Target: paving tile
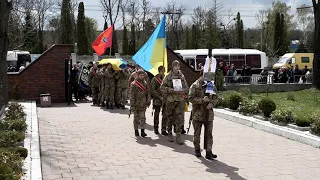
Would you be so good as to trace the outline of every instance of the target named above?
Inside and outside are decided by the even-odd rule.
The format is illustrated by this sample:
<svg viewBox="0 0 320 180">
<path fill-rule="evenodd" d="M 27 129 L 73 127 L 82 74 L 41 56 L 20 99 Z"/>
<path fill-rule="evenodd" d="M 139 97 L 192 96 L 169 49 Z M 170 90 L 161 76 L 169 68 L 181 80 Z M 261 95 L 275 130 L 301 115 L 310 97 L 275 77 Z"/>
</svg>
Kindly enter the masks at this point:
<svg viewBox="0 0 320 180">
<path fill-rule="evenodd" d="M 292 180 L 312 180 L 320 175 L 320 150 L 303 144 L 216 117 L 214 121 L 214 128 L 213 132 L 214 142 L 213 150 L 219 157 L 214 161 L 194 157 L 193 138 L 193 128 L 190 129 L 189 135 L 184 135 L 185 145 L 181 146 L 168 142 L 166 137 L 157 136 L 153 133 L 151 109 L 146 111 L 148 138 L 135 138 L 133 132 L 132 118 L 128 119 L 127 110 L 113 110 L 114 113 L 92 106 L 88 103 L 76 103 L 74 107 L 66 107 L 60 104 L 55 104 L 50 108 L 39 108 L 38 112 L 43 180 L 60 179 L 86 180 L 103 179 L 150 179 L 155 180 L 159 179 L 204 180 L 210 179 L 217 180 L 231 179 L 236 180 L 269 180 Z M 187 119 L 191 113 L 187 112 Z M 206 152 L 202 152 L 203 157 Z M 203 147 L 203 141 L 200 146 Z"/>
</svg>

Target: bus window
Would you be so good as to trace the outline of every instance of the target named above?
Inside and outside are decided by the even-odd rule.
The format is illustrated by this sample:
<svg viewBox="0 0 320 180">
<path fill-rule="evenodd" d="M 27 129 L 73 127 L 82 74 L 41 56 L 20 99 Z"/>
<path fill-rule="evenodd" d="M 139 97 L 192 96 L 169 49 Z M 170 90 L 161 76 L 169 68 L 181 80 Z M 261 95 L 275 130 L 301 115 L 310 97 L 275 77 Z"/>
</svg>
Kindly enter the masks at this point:
<svg viewBox="0 0 320 180">
<path fill-rule="evenodd" d="M 259 55 L 246 55 L 246 65 L 250 66 L 252 68 L 261 68 L 261 56 Z"/>
<path fill-rule="evenodd" d="M 234 64 L 236 68 L 237 69 L 241 69 L 244 64 L 245 66 L 245 56 L 243 55 L 231 55 L 230 58 L 230 64 Z"/>
</svg>

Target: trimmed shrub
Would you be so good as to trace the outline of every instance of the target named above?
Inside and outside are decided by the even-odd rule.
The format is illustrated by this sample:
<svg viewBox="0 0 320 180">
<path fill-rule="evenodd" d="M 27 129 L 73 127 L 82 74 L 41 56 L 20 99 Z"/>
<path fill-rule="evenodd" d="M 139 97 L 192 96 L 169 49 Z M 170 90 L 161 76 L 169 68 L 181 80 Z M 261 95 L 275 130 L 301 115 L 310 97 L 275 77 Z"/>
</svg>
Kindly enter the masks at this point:
<svg viewBox="0 0 320 180">
<path fill-rule="evenodd" d="M 289 123 L 293 121 L 293 114 L 291 110 L 283 109 L 278 109 L 274 111 L 273 111 L 271 115 L 272 120 L 283 123 Z"/>
<path fill-rule="evenodd" d="M 8 148 L 1 148 L 0 151 L 6 151 L 4 150 L 18 154 L 21 158 L 25 159 L 28 155 L 28 150 L 26 148 L 20 147 L 12 147 Z"/>
<path fill-rule="evenodd" d="M 7 132 L 0 132 L 0 147 L 6 148 L 7 147 L 13 147 L 19 145 L 17 144 L 23 141 L 25 137 L 24 138 L 24 133 L 22 132 L 9 131 Z"/>
<path fill-rule="evenodd" d="M 259 109 L 262 111 L 265 117 L 270 117 L 272 112 L 276 110 L 276 105 L 274 101 L 268 98 L 263 98 L 263 100 L 262 98 L 258 104 Z"/>
<path fill-rule="evenodd" d="M 312 133 L 320 136 L 320 115 L 318 114 L 314 114 L 311 119 L 311 120 L 313 123 L 311 125 L 311 131 Z"/>
<path fill-rule="evenodd" d="M 304 114 L 295 114 L 294 117 L 294 121 L 297 126 L 302 127 L 307 127 L 311 125 L 311 122 L 310 117 Z"/>
<path fill-rule="evenodd" d="M 17 119 L 24 118 L 26 115 L 23 110 L 23 106 L 16 102 L 12 102 L 9 106 L 8 111 L 6 111 L 5 116 L 5 120 L 12 119 Z"/>
<path fill-rule="evenodd" d="M 232 110 L 237 110 L 239 107 L 241 101 L 242 103 L 242 98 L 240 94 L 235 92 L 234 92 L 232 93 L 231 93 L 227 95 L 227 100 L 226 98 L 227 102 L 228 108 Z"/>
<path fill-rule="evenodd" d="M 18 153 L 11 151 L 6 150 L 8 149 L 0 149 L 0 168 L 1 170 L 2 167 L 3 171 L 0 170 L 0 176 L 4 177 L 8 176 L 9 177 L 18 177 L 20 173 L 21 175 L 22 169 L 21 170 L 22 163 L 22 159 Z"/>
<path fill-rule="evenodd" d="M 244 101 L 240 103 L 240 108 L 239 108 L 241 113 L 248 114 L 258 114 L 259 112 L 258 104 L 255 101 L 245 100 Z"/>
<path fill-rule="evenodd" d="M 223 108 L 227 107 L 227 103 L 225 98 L 221 96 L 218 96 L 215 105 L 214 103 L 214 108 Z"/>
<path fill-rule="evenodd" d="M 224 82 L 223 72 L 219 71 L 217 71 L 216 76 L 215 83 L 215 87 L 216 87 L 218 91 L 222 91 L 223 90 L 223 86 Z"/>
<path fill-rule="evenodd" d="M 18 119 L 5 119 L 5 121 L 3 123 L 3 127 L 0 129 L 4 128 L 9 131 L 14 131 L 25 132 L 27 128 L 27 125 L 24 118 L 20 118 Z"/>
</svg>

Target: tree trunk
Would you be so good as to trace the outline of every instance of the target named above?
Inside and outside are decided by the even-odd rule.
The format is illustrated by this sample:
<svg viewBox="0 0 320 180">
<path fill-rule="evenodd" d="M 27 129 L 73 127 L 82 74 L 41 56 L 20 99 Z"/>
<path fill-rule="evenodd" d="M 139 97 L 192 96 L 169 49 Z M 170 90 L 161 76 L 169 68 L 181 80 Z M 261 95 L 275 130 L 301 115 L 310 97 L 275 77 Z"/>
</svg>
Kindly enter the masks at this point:
<svg viewBox="0 0 320 180">
<path fill-rule="evenodd" d="M 10 3 L 6 0 L 0 0 L 0 109 L 5 105 L 8 103 L 8 88 L 7 67 L 7 53 L 9 41 L 8 34 L 7 35 L 8 29 L 8 23 L 12 4 Z"/>
<path fill-rule="evenodd" d="M 313 85 L 318 89 L 320 89 L 320 51 L 320 3 L 316 3 L 318 4 L 314 4 L 314 8 L 315 26 L 315 35 L 314 52 L 313 71 Z"/>
</svg>

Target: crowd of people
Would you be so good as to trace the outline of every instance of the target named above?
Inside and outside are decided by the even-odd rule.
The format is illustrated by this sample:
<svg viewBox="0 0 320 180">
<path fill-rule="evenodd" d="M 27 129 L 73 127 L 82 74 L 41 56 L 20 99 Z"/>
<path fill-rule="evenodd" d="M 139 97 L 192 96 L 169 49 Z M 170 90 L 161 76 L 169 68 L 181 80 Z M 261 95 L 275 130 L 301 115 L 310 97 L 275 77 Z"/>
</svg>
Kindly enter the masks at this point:
<svg viewBox="0 0 320 180">
<path fill-rule="evenodd" d="M 94 63 L 90 70 L 90 82 L 93 104 L 102 107 L 111 109 L 116 108 L 125 108 L 128 99 L 130 99 L 130 110 L 129 117 L 132 111 L 134 117 L 133 124 L 134 133 L 136 137 L 147 137 L 145 129 L 146 123 L 146 109 L 152 104 L 154 123 L 154 134 L 161 134 L 168 137 L 169 142 L 175 142 L 180 145 L 184 144 L 182 135 L 186 133 L 184 129 L 185 113 L 185 105 L 190 101 L 196 110 L 192 113 L 193 125 L 195 129 L 194 137 L 195 155 L 201 157 L 200 144 L 201 125 L 205 125 L 211 133 L 209 131 L 206 141 L 206 159 L 213 159 L 217 157 L 212 151 L 213 137 L 212 139 L 213 117 L 213 102 L 216 96 L 205 97 L 205 86 L 203 86 L 203 75 L 191 86 L 190 91 L 185 77 L 180 69 L 180 62 L 175 60 L 172 64 L 172 70 L 165 75 L 166 69 L 162 66 L 158 66 L 158 74 L 152 77 L 139 66 L 133 68 L 129 66 L 125 69 L 118 71 L 113 70 L 111 63 L 100 65 Z M 161 128 L 159 121 L 160 112 L 162 115 Z M 209 123 L 203 124 L 208 120 Z M 174 139 L 173 132 L 176 134 Z M 180 84 L 174 84 L 178 81 Z M 209 113 L 209 117 L 205 115 Z"/>
<path fill-rule="evenodd" d="M 306 66 L 302 69 L 299 68 L 298 64 L 296 64 L 295 67 L 291 66 L 288 68 L 275 69 L 273 77 L 274 83 L 298 83 L 301 81 L 304 83 L 306 83 L 308 76 L 311 71 L 309 70 L 307 66 Z"/>
</svg>

